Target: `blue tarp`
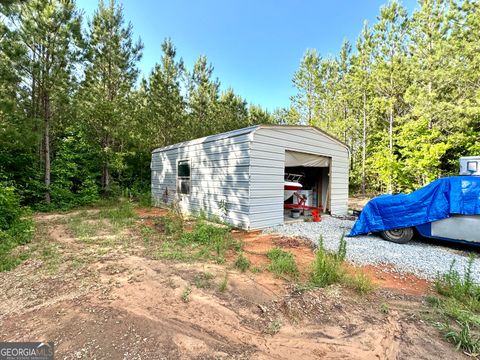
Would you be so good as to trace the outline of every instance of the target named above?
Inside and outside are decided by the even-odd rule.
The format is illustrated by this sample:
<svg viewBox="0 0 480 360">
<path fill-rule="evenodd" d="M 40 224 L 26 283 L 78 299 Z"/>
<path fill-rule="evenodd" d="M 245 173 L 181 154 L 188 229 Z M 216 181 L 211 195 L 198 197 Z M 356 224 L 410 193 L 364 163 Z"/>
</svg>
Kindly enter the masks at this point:
<svg viewBox="0 0 480 360">
<path fill-rule="evenodd" d="M 387 195 L 381 195 L 369 201 L 363 209 L 349 235 L 354 236 L 371 232 L 376 232 L 419 225 L 447 218 L 452 214 L 465 214 L 469 215 L 480 214 L 480 176 L 456 176 L 439 179 L 420 189 L 409 194 Z"/>
</svg>

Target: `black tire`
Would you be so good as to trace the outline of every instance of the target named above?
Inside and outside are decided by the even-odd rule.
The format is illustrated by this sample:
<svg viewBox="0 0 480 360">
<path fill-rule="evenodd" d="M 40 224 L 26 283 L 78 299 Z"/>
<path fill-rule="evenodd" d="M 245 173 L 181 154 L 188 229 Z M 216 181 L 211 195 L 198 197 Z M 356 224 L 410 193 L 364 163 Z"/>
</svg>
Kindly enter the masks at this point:
<svg viewBox="0 0 480 360">
<path fill-rule="evenodd" d="M 405 244 L 409 242 L 412 238 L 414 234 L 413 228 L 409 227 L 406 228 L 394 229 L 381 232 L 381 236 L 386 240 L 400 244 Z"/>
</svg>

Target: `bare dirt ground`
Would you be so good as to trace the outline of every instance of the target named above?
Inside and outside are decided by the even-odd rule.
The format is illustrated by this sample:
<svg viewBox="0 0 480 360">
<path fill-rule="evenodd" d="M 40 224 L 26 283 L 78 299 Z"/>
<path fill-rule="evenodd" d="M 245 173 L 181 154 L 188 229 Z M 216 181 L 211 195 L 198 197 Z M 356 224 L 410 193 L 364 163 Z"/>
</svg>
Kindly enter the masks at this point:
<svg viewBox="0 0 480 360">
<path fill-rule="evenodd" d="M 89 241 L 73 235 L 68 223 L 77 213 L 36 215 L 37 235 L 30 246 L 32 253 L 30 259 L 12 271 L 0 273 L 0 337 L 5 341 L 55 341 L 57 359 L 413 359 L 464 358 L 461 353 L 455 351 L 427 321 L 429 311 L 422 298 L 431 285 L 413 277 L 401 277 L 379 268 L 365 269 L 379 287 L 374 294 L 362 296 L 339 286 L 302 292 L 295 290 L 295 286 L 275 277 L 267 271 L 242 273 L 232 267 L 230 258 L 226 264 L 188 263 L 152 259 L 134 226 L 113 234 L 102 220 L 83 219 L 89 224 L 100 229 Z M 275 245 L 293 252 L 300 269 L 306 269 L 313 258 L 312 249 L 301 240 L 256 233 L 235 232 L 234 236 L 244 241 L 244 250 L 254 267 L 261 269 L 269 265 L 265 253 Z M 160 210 L 140 209 L 140 223 L 151 224 L 154 218 L 165 214 Z M 196 286 L 199 274 L 213 274 L 208 282 Z M 223 292 L 220 287 L 226 277 L 227 284 Z"/>
</svg>

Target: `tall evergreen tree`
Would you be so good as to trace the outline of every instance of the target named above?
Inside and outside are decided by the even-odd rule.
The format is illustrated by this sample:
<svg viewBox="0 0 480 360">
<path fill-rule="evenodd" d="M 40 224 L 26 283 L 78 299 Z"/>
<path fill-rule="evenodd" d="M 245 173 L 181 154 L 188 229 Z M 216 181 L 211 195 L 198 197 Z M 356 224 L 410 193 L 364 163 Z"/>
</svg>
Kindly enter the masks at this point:
<svg viewBox="0 0 480 360">
<path fill-rule="evenodd" d="M 399 117 L 403 115 L 403 95 L 406 87 L 407 77 L 405 57 L 407 40 L 408 22 L 406 10 L 397 0 L 393 0 L 381 8 L 378 22 L 374 27 L 375 31 L 374 40 L 374 52 L 375 56 L 374 75 L 379 111 L 384 114 L 388 125 L 388 153 L 377 147 L 377 160 L 381 166 L 377 168 L 382 179 L 386 183 L 388 192 L 392 192 L 394 188 L 396 169 L 396 155 L 394 151 L 394 134 L 396 123 Z"/>
<path fill-rule="evenodd" d="M 361 195 L 366 196 L 366 168 L 369 122 L 369 115 L 370 111 L 369 107 L 372 89 L 371 83 L 372 83 L 371 75 L 372 69 L 372 35 L 367 23 L 365 21 L 362 32 L 357 41 L 356 47 L 357 51 L 356 55 L 352 58 L 352 69 L 351 73 L 352 81 L 352 92 L 356 95 L 357 111 L 357 115 L 361 120 L 361 170 L 360 174 L 361 190 Z"/>
<path fill-rule="evenodd" d="M 52 154 L 52 132 L 61 118 L 72 91 L 76 66 L 79 61 L 83 44 L 80 31 L 81 17 L 73 1 L 53 0 L 49 1 L 33 0 L 25 3 L 18 4 L 20 11 L 9 11 L 8 18 L 10 24 L 17 34 L 20 46 L 26 51 L 24 60 L 20 63 L 22 82 L 25 86 L 22 93 L 27 115 L 30 120 L 39 119 L 42 124 L 37 128 L 42 140 L 40 145 L 41 163 L 43 167 L 44 195 L 44 202 L 50 203 L 51 166 Z"/>
<path fill-rule="evenodd" d="M 215 130 L 216 116 L 218 109 L 219 92 L 220 84 L 218 79 L 212 79 L 213 73 L 213 66 L 207 62 L 206 56 L 200 56 L 194 65 L 193 70 L 189 79 L 188 93 L 189 123 L 193 138 L 212 134 Z"/>
<path fill-rule="evenodd" d="M 162 44 L 162 48 L 163 54 L 160 63 L 156 64 L 149 78 L 146 93 L 147 98 L 146 105 L 146 129 L 149 135 L 153 137 L 150 141 L 154 146 L 163 146 L 168 144 L 185 140 L 185 136 L 188 131 L 185 124 L 186 112 L 186 108 L 185 100 L 182 94 L 181 84 L 185 71 L 182 59 L 176 60 L 176 50 L 170 39 L 166 39 Z"/>
<path fill-rule="evenodd" d="M 298 92 L 296 95 L 291 97 L 292 106 L 301 114 L 300 122 L 303 124 L 313 124 L 317 120 L 316 115 L 316 110 L 317 102 L 316 98 L 318 95 L 318 84 L 321 60 L 316 50 L 312 49 L 308 49 L 302 59 L 299 70 L 294 73 L 293 80 L 293 84 L 296 88 Z"/>
<path fill-rule="evenodd" d="M 121 166 L 127 141 L 133 129 L 131 128 L 134 105 L 132 102 L 133 88 L 139 73 L 137 63 L 141 57 L 142 44 L 139 39 L 135 44 L 132 39 L 132 23 L 125 24 L 122 7 L 116 4 L 113 0 L 107 5 L 101 0 L 90 25 L 88 51 L 88 59 L 85 72 L 85 77 L 80 94 L 80 100 L 82 108 L 82 117 L 92 137 L 102 154 L 101 186 L 104 192 L 108 193 L 110 189 L 112 166 L 118 170 Z"/>
</svg>

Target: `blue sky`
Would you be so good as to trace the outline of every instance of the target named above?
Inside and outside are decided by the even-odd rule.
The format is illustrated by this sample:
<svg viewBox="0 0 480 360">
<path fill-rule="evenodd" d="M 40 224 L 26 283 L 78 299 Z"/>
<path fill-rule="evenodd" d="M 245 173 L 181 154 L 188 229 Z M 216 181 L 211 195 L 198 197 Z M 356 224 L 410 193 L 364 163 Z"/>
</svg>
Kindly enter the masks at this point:
<svg viewBox="0 0 480 360">
<path fill-rule="evenodd" d="M 316 48 L 322 56 L 337 55 L 344 38 L 354 43 L 365 20 L 373 25 L 381 7 L 388 0 L 234 0 L 163 0 L 159 1 L 135 0 L 116 0 L 123 4 L 125 19 L 133 24 L 135 39 L 140 36 L 145 46 L 139 67 L 146 76 L 161 57 L 161 44 L 164 38 L 170 37 L 190 71 L 199 54 L 204 54 L 215 68 L 214 75 L 220 79 L 223 89 L 231 87 L 249 102 L 263 106 L 270 110 L 289 105 L 289 97 L 295 93 L 291 80 L 306 48 Z M 77 0 L 78 7 L 84 9 L 86 17 L 90 19 L 98 2 L 94 0 Z M 410 13 L 416 6 L 416 0 L 403 0 Z"/>
</svg>

